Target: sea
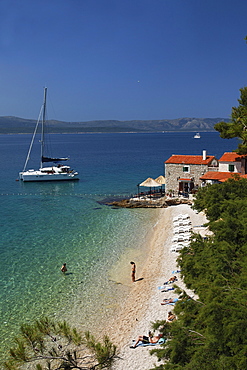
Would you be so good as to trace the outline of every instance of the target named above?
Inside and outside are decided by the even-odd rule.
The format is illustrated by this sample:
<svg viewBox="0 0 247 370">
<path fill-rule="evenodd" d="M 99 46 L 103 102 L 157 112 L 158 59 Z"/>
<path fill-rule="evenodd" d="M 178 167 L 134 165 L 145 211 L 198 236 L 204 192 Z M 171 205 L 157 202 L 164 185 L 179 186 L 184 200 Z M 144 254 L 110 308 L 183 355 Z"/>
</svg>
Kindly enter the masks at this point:
<svg viewBox="0 0 247 370">
<path fill-rule="evenodd" d="M 111 318 L 115 315 L 123 297 L 127 295 L 131 286 L 130 267 L 129 262 L 133 259 L 140 266 L 148 249 L 148 241 L 158 217 L 158 209 L 116 209 L 105 204 L 106 200 L 121 199 L 136 194 L 138 185 L 149 177 L 156 178 L 164 173 L 164 162 L 173 154 L 202 154 L 203 150 L 219 159 L 225 151 L 230 151 L 237 148 L 237 139 L 221 139 L 218 132 L 201 132 L 201 139 L 193 139 L 193 132 L 165 132 L 161 133 L 119 133 L 53 134 L 51 138 L 54 154 L 59 157 L 69 155 L 71 167 L 79 172 L 80 181 L 62 182 L 26 183 L 18 180 L 18 174 L 23 168 L 32 135 L 27 134 L 13 135 L 0 135 L 0 154 L 2 179 L 0 183 L 0 254 L 0 359 L 5 358 L 7 352 L 19 330 L 21 323 L 32 323 L 35 319 L 47 316 L 59 321 L 66 320 L 81 329 L 95 332 Z M 29 168 L 37 169 L 39 165 L 39 147 L 37 143 L 31 156 Z M 67 264 L 68 270 L 66 274 L 61 273 L 60 269 L 63 263 Z"/>
</svg>

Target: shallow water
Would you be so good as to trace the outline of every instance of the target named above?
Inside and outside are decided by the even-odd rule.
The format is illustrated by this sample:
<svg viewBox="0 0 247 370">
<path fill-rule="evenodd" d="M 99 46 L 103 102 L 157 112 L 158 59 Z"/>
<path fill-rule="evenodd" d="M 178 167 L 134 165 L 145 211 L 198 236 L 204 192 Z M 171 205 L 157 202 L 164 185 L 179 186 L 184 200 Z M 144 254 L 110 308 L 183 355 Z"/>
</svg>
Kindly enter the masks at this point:
<svg viewBox="0 0 247 370">
<path fill-rule="evenodd" d="M 170 134 L 120 134 L 52 135 L 59 155 L 71 154 L 71 165 L 80 172 L 80 181 L 59 183 L 25 183 L 15 181 L 24 162 L 31 135 L 0 135 L 0 151 L 2 172 L 5 176 L 0 185 L 0 219 L 1 241 L 0 245 L 1 261 L 0 290 L 0 358 L 9 346 L 11 338 L 16 334 L 21 323 L 28 322 L 43 315 L 66 319 L 84 329 L 96 329 L 117 310 L 123 296 L 127 295 L 130 284 L 130 260 L 134 259 L 138 266 L 142 264 L 152 230 L 157 220 L 158 210 L 144 209 L 114 209 L 98 203 L 102 198 L 129 195 L 137 191 L 137 184 L 149 177 L 157 177 L 163 173 L 163 162 L 172 154 L 200 154 L 203 149 L 207 149 L 210 154 L 214 154 L 219 158 L 223 153 L 236 147 L 236 142 L 219 139 L 218 133 L 204 133 L 201 140 L 193 140 L 191 133 Z M 66 261 L 69 271 L 65 275 L 60 272 L 60 267 Z M 66 153 L 61 152 L 61 146 Z"/>
</svg>

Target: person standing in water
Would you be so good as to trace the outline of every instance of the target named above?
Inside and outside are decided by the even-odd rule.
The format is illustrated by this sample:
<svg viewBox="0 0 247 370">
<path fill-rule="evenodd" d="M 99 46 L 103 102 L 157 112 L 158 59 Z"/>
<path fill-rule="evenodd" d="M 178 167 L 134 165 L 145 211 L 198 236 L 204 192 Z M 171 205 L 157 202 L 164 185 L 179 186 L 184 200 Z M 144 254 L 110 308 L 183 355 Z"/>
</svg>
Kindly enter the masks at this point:
<svg viewBox="0 0 247 370">
<path fill-rule="evenodd" d="M 136 282 L 135 281 L 136 265 L 135 264 L 132 260 L 130 263 L 132 266 L 132 273 L 131 271 L 132 282 Z"/>
<path fill-rule="evenodd" d="M 61 268 L 61 270 L 64 274 L 67 270 L 66 263 L 64 263 Z"/>
</svg>

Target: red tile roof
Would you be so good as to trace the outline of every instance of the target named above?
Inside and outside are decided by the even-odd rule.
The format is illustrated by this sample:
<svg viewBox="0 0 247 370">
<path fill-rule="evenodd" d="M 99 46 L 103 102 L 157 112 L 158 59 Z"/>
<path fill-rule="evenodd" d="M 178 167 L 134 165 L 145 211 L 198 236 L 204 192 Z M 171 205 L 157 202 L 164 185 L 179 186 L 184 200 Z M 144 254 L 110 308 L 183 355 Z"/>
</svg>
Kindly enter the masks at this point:
<svg viewBox="0 0 247 370">
<path fill-rule="evenodd" d="M 219 160 L 219 162 L 234 162 L 239 161 L 242 157 L 246 157 L 245 156 L 239 155 L 234 152 L 225 152 Z"/>
<path fill-rule="evenodd" d="M 213 171 L 209 171 L 200 177 L 200 180 L 212 180 L 225 181 L 230 178 L 237 174 L 238 173 L 228 172 L 223 172 Z M 240 175 L 239 172 L 238 175 Z"/>
<path fill-rule="evenodd" d="M 209 165 L 214 158 L 215 160 L 215 157 L 213 156 L 206 156 L 206 160 L 203 160 L 203 156 L 201 155 L 173 155 L 166 161 L 164 162 L 167 164 L 181 164 L 194 165 L 192 164 L 199 165 L 203 164 L 205 165 Z"/>
</svg>

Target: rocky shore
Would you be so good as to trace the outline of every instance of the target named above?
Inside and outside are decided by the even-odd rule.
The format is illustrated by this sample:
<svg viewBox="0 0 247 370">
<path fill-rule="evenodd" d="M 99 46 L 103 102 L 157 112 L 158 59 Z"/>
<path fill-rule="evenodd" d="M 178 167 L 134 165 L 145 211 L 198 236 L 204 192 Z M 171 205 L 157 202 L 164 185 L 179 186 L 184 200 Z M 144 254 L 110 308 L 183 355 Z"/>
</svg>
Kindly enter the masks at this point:
<svg viewBox="0 0 247 370">
<path fill-rule="evenodd" d="M 186 204 L 191 205 L 192 203 L 193 202 L 189 199 L 185 198 L 176 198 L 163 196 L 163 197 L 154 198 L 144 197 L 139 197 L 127 199 L 118 200 L 118 201 L 107 202 L 104 204 L 114 207 L 119 208 L 117 207 L 126 208 L 166 208 L 169 206 L 182 204 Z"/>
</svg>

